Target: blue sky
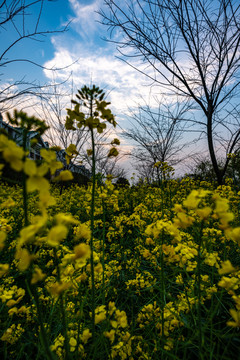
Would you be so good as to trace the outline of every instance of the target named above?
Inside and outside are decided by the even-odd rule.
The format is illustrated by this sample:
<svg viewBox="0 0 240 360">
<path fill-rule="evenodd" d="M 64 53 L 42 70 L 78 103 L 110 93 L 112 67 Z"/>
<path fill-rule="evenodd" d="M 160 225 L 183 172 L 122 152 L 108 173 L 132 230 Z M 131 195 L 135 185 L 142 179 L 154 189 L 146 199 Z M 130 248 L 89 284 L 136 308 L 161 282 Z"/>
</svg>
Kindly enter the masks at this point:
<svg viewBox="0 0 240 360">
<path fill-rule="evenodd" d="M 149 84 L 149 80 L 128 65 L 116 58 L 117 52 L 115 45 L 102 39 L 108 36 L 106 27 L 99 23 L 100 17 L 97 13 L 103 6 L 103 0 L 58 0 L 44 2 L 44 7 L 40 21 L 39 28 L 49 30 L 60 30 L 70 21 L 67 32 L 51 34 L 45 37 L 37 37 L 41 42 L 27 39 L 20 42 L 9 51 L 6 56 L 10 59 L 17 58 L 26 58 L 36 62 L 48 68 L 61 68 L 68 67 L 55 73 L 55 80 L 60 82 L 68 78 L 71 72 L 73 76 L 73 80 L 77 88 L 94 83 L 98 86 L 104 88 L 109 95 L 108 99 L 112 102 L 112 107 L 116 115 L 119 116 L 138 101 L 139 95 L 147 97 L 150 89 L 145 85 Z M 8 65 L 4 70 L 4 74 L 1 78 L 1 83 L 24 78 L 30 81 L 35 80 L 42 83 L 50 82 L 54 73 L 23 62 L 19 62 Z M 12 26 L 5 32 L 7 36 L 1 36 L 2 41 L 2 48 L 16 38 L 16 32 Z M 30 32 L 33 28 L 39 7 L 32 8 L 27 23 Z"/>
<path fill-rule="evenodd" d="M 141 101 L 141 96 L 148 102 L 154 99 L 154 95 L 159 93 L 160 88 L 151 88 L 150 94 L 150 80 L 116 57 L 118 53 L 115 44 L 102 40 L 108 37 L 107 28 L 100 23 L 101 18 L 97 13 L 100 9 L 104 9 L 103 0 L 55 0 L 44 2 L 44 6 L 38 29 L 53 31 L 62 29 L 70 21 L 67 31 L 62 33 L 52 33 L 45 37 L 38 37 L 39 42 L 27 39 L 20 42 L 5 55 L 10 59 L 18 59 L 25 58 L 35 62 L 47 68 L 63 68 L 54 72 L 54 81 L 61 82 L 69 78 L 70 73 L 77 89 L 93 83 L 105 90 L 111 103 L 111 107 L 121 128 L 126 128 L 130 127 L 125 115 L 128 113 L 128 108 L 134 106 Z M 53 72 L 22 62 L 14 62 L 3 69 L 0 86 L 22 79 L 39 82 L 43 84 L 51 82 L 53 78 Z M 16 30 L 12 26 L 1 30 L 1 49 L 16 39 Z M 35 25 L 39 9 L 39 3 L 28 12 L 26 23 L 26 31 L 31 32 Z M 126 140 L 120 139 L 124 150 L 130 150 L 131 146 Z M 142 64 L 135 59 L 138 68 L 144 69 Z M 17 21 L 16 25 L 21 26 Z M 66 85 L 70 87 L 70 83 Z"/>
<path fill-rule="evenodd" d="M 141 100 L 141 96 L 148 100 L 150 92 L 149 80 L 125 63 L 115 57 L 118 53 L 115 45 L 102 39 L 109 37 L 106 26 L 100 23 L 101 18 L 97 13 L 100 9 L 104 9 L 103 0 L 56 0 L 52 1 L 45 1 L 38 29 L 51 31 L 63 29 L 70 21 L 67 31 L 62 33 L 52 33 L 45 37 L 37 37 L 38 41 L 25 39 L 12 48 L 6 55 L 9 59 L 20 59 L 25 58 L 35 62 L 47 68 L 64 68 L 54 72 L 54 81 L 61 82 L 67 79 L 71 73 L 76 89 L 92 83 L 104 89 L 108 95 L 107 99 L 111 102 L 111 108 L 121 129 L 131 127 L 125 117 L 129 107 L 136 106 Z M 43 84 L 51 82 L 53 78 L 53 72 L 22 62 L 14 62 L 3 69 L 0 86 L 18 80 L 35 81 Z M 6 47 L 17 38 L 17 32 L 11 24 L 1 31 L 2 49 Z M 29 10 L 26 20 L 25 29 L 29 32 L 33 31 L 39 11 L 39 4 Z M 132 148 L 125 139 L 121 139 L 122 146 L 126 152 Z M 16 25 L 22 30 L 21 22 L 16 21 Z M 66 88 L 71 86 L 70 82 L 65 84 Z"/>
</svg>

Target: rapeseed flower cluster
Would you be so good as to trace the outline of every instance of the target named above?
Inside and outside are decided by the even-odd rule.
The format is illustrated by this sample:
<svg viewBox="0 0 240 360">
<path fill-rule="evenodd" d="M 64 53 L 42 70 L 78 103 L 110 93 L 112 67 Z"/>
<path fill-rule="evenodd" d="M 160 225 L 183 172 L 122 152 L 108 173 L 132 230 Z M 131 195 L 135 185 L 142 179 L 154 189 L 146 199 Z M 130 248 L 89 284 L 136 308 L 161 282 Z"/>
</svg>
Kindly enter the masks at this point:
<svg viewBox="0 0 240 360">
<path fill-rule="evenodd" d="M 72 186 L 61 190 L 47 180 L 46 174 L 50 173 L 53 178 L 56 170 L 60 170 L 61 166 L 57 161 L 53 150 L 41 152 L 43 160 L 40 165 L 29 159 L 25 151 L 1 135 L 0 140 L 0 151 L 4 159 L 16 171 L 23 171 L 26 177 L 26 186 L 28 222 L 25 218 L 24 203 L 21 199 L 23 187 L 3 184 L 0 191 L 0 296 L 1 312 L 0 348 L 9 359 L 37 358 L 42 359 L 147 359 L 172 358 L 191 359 L 197 357 L 201 338 L 204 342 L 204 355 L 207 359 L 214 352 L 236 360 L 240 323 L 240 248 L 239 206 L 240 194 L 230 181 L 224 186 L 216 188 L 206 182 L 197 183 L 187 177 L 181 181 L 167 180 L 172 170 L 165 164 L 157 164 L 156 169 L 162 170 L 164 186 L 158 187 L 143 186 L 124 188 L 116 188 L 110 179 L 96 188 L 93 228 L 90 221 L 92 193 L 92 183 L 85 187 Z M 96 122 L 91 118 L 86 125 L 85 116 L 78 119 L 79 125 L 92 127 L 101 132 L 104 126 L 102 121 Z M 91 292 L 95 288 L 94 332 L 92 322 Z M 66 152 L 69 159 L 77 155 L 74 146 Z M 70 178 L 69 173 L 63 173 L 62 178 Z M 74 126 L 69 117 L 68 126 Z M 93 268 L 90 262 L 91 254 L 93 259 Z M 89 246 L 92 238 L 93 249 Z M 119 143 L 115 139 L 113 147 Z M 91 278 L 94 271 L 94 284 Z"/>
</svg>

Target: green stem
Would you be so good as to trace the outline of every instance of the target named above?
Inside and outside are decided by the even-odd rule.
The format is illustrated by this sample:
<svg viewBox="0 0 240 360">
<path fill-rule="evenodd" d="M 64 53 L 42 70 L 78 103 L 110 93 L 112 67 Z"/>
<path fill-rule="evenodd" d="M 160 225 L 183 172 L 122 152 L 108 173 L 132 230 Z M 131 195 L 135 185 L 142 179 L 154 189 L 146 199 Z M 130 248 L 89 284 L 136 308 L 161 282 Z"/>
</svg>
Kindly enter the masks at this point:
<svg viewBox="0 0 240 360">
<path fill-rule="evenodd" d="M 69 338 L 68 340 L 67 327 L 68 329 L 65 313 L 65 311 L 63 298 L 63 294 L 62 293 L 59 295 L 60 301 L 60 307 L 62 315 L 62 324 L 64 336 L 64 341 L 65 355 L 65 359 L 70 359 Z M 60 271 L 56 250 L 54 247 L 54 254 L 57 272 L 57 278 L 58 282 L 61 282 Z"/>
<path fill-rule="evenodd" d="M 92 151 L 92 187 L 91 208 L 91 214 L 90 212 L 91 218 L 90 226 L 91 228 L 91 236 L 90 240 L 91 254 L 90 260 L 91 266 L 91 281 L 92 287 L 91 285 L 92 299 L 92 336 L 93 342 L 94 344 L 95 336 L 95 287 L 94 272 L 94 268 L 93 247 L 93 241 L 94 221 L 94 217 L 95 195 L 95 187 L 96 183 L 95 168 L 95 146 L 93 129 L 91 127 L 90 132 L 91 130 Z M 91 99 L 90 107 L 91 111 L 91 117 L 92 115 L 92 108 L 93 110 L 92 97 Z"/>
<path fill-rule="evenodd" d="M 67 331 L 67 323 L 65 313 L 65 311 L 63 299 L 63 295 L 61 292 L 60 297 L 60 304 L 62 315 L 62 322 L 64 335 L 65 341 L 64 340 L 65 353 L 65 357 L 67 360 L 70 359 L 70 355 L 69 342 Z"/>
<path fill-rule="evenodd" d="M 203 359 L 202 347 L 203 343 L 202 325 L 201 314 L 201 258 L 202 238 L 202 230 L 203 224 L 201 224 L 201 229 L 199 239 L 198 253 L 197 262 L 197 296 L 198 300 L 197 307 L 198 321 L 198 325 L 199 333 L 198 331 L 199 339 L 199 359 Z"/>
<path fill-rule="evenodd" d="M 40 306 L 38 295 L 35 286 L 32 286 L 32 292 L 31 290 L 27 280 L 26 281 L 26 286 L 29 294 L 32 299 L 33 297 L 37 310 L 37 319 L 39 323 L 40 329 L 40 338 L 42 345 L 44 349 L 47 360 L 56 360 L 55 356 L 54 355 L 50 349 L 49 343 L 48 342 L 48 338 L 45 330 L 43 318 L 42 313 L 41 304 Z"/>
<path fill-rule="evenodd" d="M 105 206 L 104 201 L 102 201 L 103 213 L 103 225 L 102 242 L 102 253 L 103 251 L 102 260 L 103 273 L 102 278 L 102 289 L 103 289 L 102 293 L 103 303 L 105 303 L 105 294 L 104 296 L 105 288 L 105 241 L 106 225 L 106 221 Z"/>
<path fill-rule="evenodd" d="M 23 197 L 24 215 L 24 226 L 28 226 L 29 223 L 28 218 L 28 203 L 27 194 L 26 179 L 26 175 L 24 171 L 23 172 Z M 26 155 L 25 155 L 27 147 L 27 129 L 24 129 L 23 132 L 23 141 L 24 159 L 24 163 L 26 159 Z"/>
<path fill-rule="evenodd" d="M 161 298 L 162 314 L 161 318 L 162 332 L 162 337 L 163 343 L 165 338 L 164 331 L 164 316 L 165 298 L 165 292 L 164 273 L 164 269 L 163 262 L 164 264 L 163 251 L 163 241 L 164 237 L 163 234 L 163 230 L 161 233 L 161 252 L 160 257 L 161 275 Z"/>
</svg>

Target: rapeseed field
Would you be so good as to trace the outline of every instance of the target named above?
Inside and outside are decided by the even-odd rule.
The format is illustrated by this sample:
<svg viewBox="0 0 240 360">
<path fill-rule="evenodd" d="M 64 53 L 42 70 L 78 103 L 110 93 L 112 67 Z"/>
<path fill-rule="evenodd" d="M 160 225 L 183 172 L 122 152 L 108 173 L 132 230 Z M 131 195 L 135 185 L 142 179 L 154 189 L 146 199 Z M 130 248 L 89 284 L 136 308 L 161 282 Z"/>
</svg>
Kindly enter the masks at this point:
<svg viewBox="0 0 240 360">
<path fill-rule="evenodd" d="M 214 189 L 208 182 L 197 183 L 185 177 L 181 182 L 170 180 L 164 182 L 160 188 L 148 186 L 117 188 L 108 180 L 96 189 L 95 200 L 93 244 L 95 303 L 95 326 L 93 339 L 91 313 L 92 289 L 90 258 L 90 236 L 91 184 L 87 188 L 75 186 L 65 189 L 60 196 L 59 187 L 51 187 L 49 197 L 33 192 L 28 195 L 28 207 L 29 223 L 24 225 L 24 207 L 21 187 L 1 184 L 1 243 L 0 288 L 1 310 L 1 354 L 4 359 L 109 359 L 237 359 L 240 341 L 240 297 L 239 293 L 240 277 L 239 263 L 240 253 L 239 201 L 240 194 L 229 184 Z"/>
<path fill-rule="evenodd" d="M 180 181 L 169 179 L 168 164 L 161 164 L 163 172 L 157 187 L 146 185 L 119 187 L 115 186 L 109 177 L 104 183 L 96 183 L 95 172 L 87 187 L 71 186 L 63 188 L 57 182 L 72 179 L 72 174 L 66 169 L 56 176 L 56 171 L 62 168 L 53 149 L 41 149 L 42 162 L 38 163 L 28 158 L 26 148 L 17 145 L 4 134 L 0 134 L 1 171 L 0 208 L 0 347 L 1 359 L 11 360 L 16 359 L 62 360 L 97 359 L 136 360 L 153 359 L 239 359 L 240 337 L 240 228 L 239 221 L 240 191 L 229 178 L 221 187 L 204 181 L 200 182 L 185 178 Z M 3 181 L 6 162 L 21 178 L 21 184 L 10 184 Z M 34 118 L 29 119 L 23 114 L 19 114 L 24 129 L 31 130 L 33 125 L 40 131 L 44 131 L 44 125 Z M 97 120 L 81 116 L 80 120 L 86 125 L 86 119 L 91 133 L 95 127 L 101 132 L 103 127 Z M 67 157 L 71 158 L 77 151 L 72 144 L 67 150 Z M 99 104 L 100 111 L 110 119 L 108 112 L 104 113 L 106 104 Z M 118 142 L 114 140 L 111 152 L 116 154 Z"/>
</svg>

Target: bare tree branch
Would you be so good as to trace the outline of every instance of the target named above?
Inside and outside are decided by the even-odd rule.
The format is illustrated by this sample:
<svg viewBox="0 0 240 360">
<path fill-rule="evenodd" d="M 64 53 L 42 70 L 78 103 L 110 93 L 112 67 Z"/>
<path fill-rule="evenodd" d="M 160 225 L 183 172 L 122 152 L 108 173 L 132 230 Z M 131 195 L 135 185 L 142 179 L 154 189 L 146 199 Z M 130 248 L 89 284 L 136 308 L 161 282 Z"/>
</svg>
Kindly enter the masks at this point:
<svg viewBox="0 0 240 360">
<path fill-rule="evenodd" d="M 232 0 L 221 0 L 217 1 L 203 0 L 128 0 L 120 3 L 114 0 L 104 0 L 108 11 L 101 10 L 102 22 L 109 27 L 112 41 L 118 45 L 118 49 L 124 61 L 129 57 L 131 66 L 143 73 L 162 88 L 173 94 L 194 102 L 202 112 L 203 120 L 207 137 L 209 153 L 219 185 L 223 183 L 228 163 L 227 157 L 223 168 L 217 157 L 217 150 L 221 144 L 221 128 L 225 126 L 225 130 L 231 133 L 233 128 L 238 131 L 237 127 L 231 124 L 226 125 L 223 120 L 222 111 L 233 107 L 236 103 L 240 88 L 240 3 Z M 238 140 L 231 137 L 228 148 L 236 152 Z M 148 69 L 143 69 L 142 64 L 149 65 Z"/>
<path fill-rule="evenodd" d="M 2 0 L 0 3 L 0 27 L 1 37 L 5 36 L 5 40 L 0 47 L 0 66 L 1 72 L 0 76 L 2 77 L 7 66 L 18 61 L 20 67 L 22 62 L 28 63 L 46 70 L 44 66 L 28 58 L 22 58 L 22 49 L 20 56 L 13 54 L 12 50 L 17 49 L 17 45 L 21 44 L 24 47 L 24 40 L 42 41 L 42 38 L 52 34 L 65 32 L 69 24 L 61 29 L 48 30 L 40 28 L 41 17 L 44 10 L 44 5 L 48 0 L 26 0 L 22 1 L 16 0 Z M 4 85 L 3 78 L 0 81 L 0 111 L 4 112 L 11 109 L 15 100 L 15 104 L 19 104 L 19 101 L 24 101 L 24 96 L 29 95 L 39 96 L 39 88 L 45 89 L 47 85 L 41 86 L 35 81 L 27 81 L 23 79 L 11 81 L 12 82 Z M 33 8 L 36 13 L 35 16 L 31 11 Z M 56 68 L 48 69 L 49 70 L 56 70 Z"/>
<path fill-rule="evenodd" d="M 136 146 L 130 154 L 136 161 L 135 167 L 139 170 L 139 166 L 143 173 L 149 172 L 148 179 L 154 179 L 156 168 L 154 170 L 154 164 L 158 162 L 168 162 L 172 167 L 181 161 L 182 151 L 186 147 L 186 143 L 181 143 L 183 132 L 188 126 L 186 121 L 183 121 L 189 109 L 189 105 L 185 103 L 167 104 L 163 98 L 162 101 L 157 103 L 153 108 L 147 102 L 143 105 L 139 105 L 137 109 L 132 109 L 131 113 L 130 122 L 133 128 L 123 131 L 122 135 L 126 138 L 132 140 L 136 143 Z"/>
</svg>

